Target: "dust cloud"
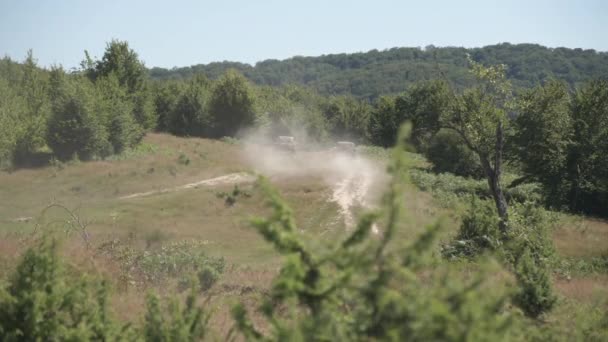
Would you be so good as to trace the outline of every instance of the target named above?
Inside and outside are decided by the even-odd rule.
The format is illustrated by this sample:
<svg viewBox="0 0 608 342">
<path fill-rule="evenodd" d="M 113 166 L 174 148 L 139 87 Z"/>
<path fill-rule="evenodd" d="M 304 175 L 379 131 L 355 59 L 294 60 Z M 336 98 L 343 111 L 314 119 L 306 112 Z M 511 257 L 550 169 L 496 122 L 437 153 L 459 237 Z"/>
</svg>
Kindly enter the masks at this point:
<svg viewBox="0 0 608 342">
<path fill-rule="evenodd" d="M 385 177 L 384 167 L 374 162 L 357 152 L 356 149 L 346 150 L 338 145 L 324 148 L 310 145 L 303 146 L 296 143 L 295 152 L 290 150 L 289 146 L 282 146 L 280 142 L 264 140 L 257 136 L 251 139 L 244 139 L 245 145 L 243 152 L 243 158 L 255 171 L 268 177 L 296 181 L 302 178 L 312 178 L 321 179 L 331 190 L 331 194 L 326 200 L 336 203 L 339 208 L 339 214 L 347 228 L 352 228 L 356 223 L 354 212 L 355 208 L 372 208 L 377 201 L 378 189 L 384 183 Z M 378 233 L 377 228 L 373 227 L 374 232 Z"/>
</svg>

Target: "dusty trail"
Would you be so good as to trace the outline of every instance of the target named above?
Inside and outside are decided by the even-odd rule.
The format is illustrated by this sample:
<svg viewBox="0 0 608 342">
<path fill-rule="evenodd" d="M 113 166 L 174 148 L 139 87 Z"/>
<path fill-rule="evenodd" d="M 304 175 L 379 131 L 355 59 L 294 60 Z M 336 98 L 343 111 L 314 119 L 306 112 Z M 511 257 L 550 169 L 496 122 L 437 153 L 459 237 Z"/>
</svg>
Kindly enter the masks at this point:
<svg viewBox="0 0 608 342">
<path fill-rule="evenodd" d="M 341 216 L 343 217 L 344 223 L 347 228 L 352 228 L 356 225 L 354 211 L 355 207 L 370 208 L 371 204 L 369 200 L 369 195 L 370 187 L 374 180 L 374 175 L 369 172 L 365 172 L 365 170 L 357 169 L 344 175 L 343 179 L 332 185 L 332 195 L 330 200 L 338 204 Z M 372 232 L 376 234 L 379 232 L 375 223 L 372 227 Z"/>
<path fill-rule="evenodd" d="M 145 192 L 131 194 L 124 196 L 118 198 L 121 199 L 130 199 L 158 194 L 180 191 L 188 189 L 196 188 L 200 186 L 213 186 L 227 184 L 236 184 L 249 183 L 255 181 L 256 178 L 252 175 L 247 173 L 241 172 L 243 173 L 233 173 L 222 176 L 204 180 L 175 187 Z"/>
<path fill-rule="evenodd" d="M 343 221 L 347 229 L 351 229 L 356 225 L 355 210 L 359 208 L 371 208 L 374 202 L 373 195 L 371 190 L 377 188 L 384 176 L 383 169 L 364 156 L 346 152 L 336 149 L 317 151 L 299 151 L 295 153 L 286 153 L 267 145 L 261 145 L 251 144 L 246 147 L 243 156 L 255 170 L 270 177 L 274 175 L 296 179 L 303 176 L 320 177 L 332 191 L 326 200 L 337 204 L 339 219 Z M 374 226 L 373 230 L 376 234 L 379 230 Z"/>
</svg>

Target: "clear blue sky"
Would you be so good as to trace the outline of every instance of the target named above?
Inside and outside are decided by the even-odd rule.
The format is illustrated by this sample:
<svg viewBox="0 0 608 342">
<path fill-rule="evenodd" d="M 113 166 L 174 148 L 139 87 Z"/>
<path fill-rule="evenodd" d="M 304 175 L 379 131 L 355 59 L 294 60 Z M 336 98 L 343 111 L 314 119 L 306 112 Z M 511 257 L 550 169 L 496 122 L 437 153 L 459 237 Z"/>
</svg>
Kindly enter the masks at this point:
<svg viewBox="0 0 608 342">
<path fill-rule="evenodd" d="M 473 47 L 506 42 L 516 43 L 529 42 L 555 47 L 559 46 L 589 48 L 608 51 L 608 0 L 501 0 L 464 0 L 458 1 L 418 0 L 333 1 L 329 0 L 288 1 L 270 0 L 163 1 L 75 0 L 67 1 L 35 0 L 0 0 L 0 53 L 21 60 L 30 47 L 41 65 L 61 64 L 68 68 L 77 66 L 85 49 L 95 56 L 101 57 L 106 42 L 114 38 L 128 41 L 148 66 L 173 67 L 227 60 L 251 63 L 271 58 L 282 59 L 298 55 L 312 56 L 331 53 L 354 52 L 403 46 L 458 46 Z"/>
</svg>

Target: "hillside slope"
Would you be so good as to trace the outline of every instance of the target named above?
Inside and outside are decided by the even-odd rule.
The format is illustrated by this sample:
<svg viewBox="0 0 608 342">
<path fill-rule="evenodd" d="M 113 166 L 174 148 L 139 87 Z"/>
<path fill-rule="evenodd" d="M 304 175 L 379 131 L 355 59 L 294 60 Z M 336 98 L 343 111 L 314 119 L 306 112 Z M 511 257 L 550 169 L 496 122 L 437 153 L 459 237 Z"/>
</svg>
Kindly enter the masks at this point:
<svg viewBox="0 0 608 342">
<path fill-rule="evenodd" d="M 252 65 L 235 62 L 218 62 L 171 69 L 155 68 L 150 69 L 151 77 L 157 79 L 188 78 L 198 72 L 214 79 L 230 68 L 237 69 L 257 84 L 268 85 L 300 84 L 313 87 L 323 94 L 350 94 L 362 98 L 373 98 L 379 95 L 402 92 L 411 84 L 420 81 L 442 77 L 441 72 L 457 86 L 469 86 L 472 79 L 467 71 L 466 57 L 469 53 L 474 60 L 489 64 L 503 63 L 509 66 L 508 75 L 516 87 L 530 87 L 551 78 L 562 79 L 572 86 L 591 79 L 608 77 L 608 53 L 591 50 L 560 48 L 549 48 L 534 44 L 504 44 L 469 49 L 457 47 L 395 48 L 381 51 L 375 50 L 358 53 L 325 55 L 317 57 L 306 57 L 298 56 L 284 60 L 265 60 Z"/>
</svg>

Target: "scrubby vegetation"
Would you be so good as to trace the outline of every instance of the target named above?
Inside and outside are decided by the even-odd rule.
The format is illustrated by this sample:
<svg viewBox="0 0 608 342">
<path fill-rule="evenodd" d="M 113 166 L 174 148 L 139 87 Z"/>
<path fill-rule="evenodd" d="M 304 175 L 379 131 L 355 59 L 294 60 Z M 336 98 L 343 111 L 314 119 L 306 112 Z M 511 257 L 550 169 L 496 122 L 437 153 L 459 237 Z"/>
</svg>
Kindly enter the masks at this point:
<svg viewBox="0 0 608 342">
<path fill-rule="evenodd" d="M 67 72 L 59 65 L 48 70 L 37 66 L 31 51 L 21 64 L 7 57 L 0 60 L 0 167 L 7 171 L 49 165 L 49 177 L 58 179 L 56 192 L 95 197 L 91 221 L 100 225 L 93 238 L 75 213 L 65 222 L 45 210 L 40 218 L 22 217 L 6 220 L 12 240 L 29 249 L 21 254 L 19 263 L 0 272 L 0 340 L 121 340 L 192 341 L 204 339 L 293 340 L 600 340 L 608 338 L 603 303 L 564 298 L 564 281 L 583 281 L 608 275 L 608 251 L 600 231 L 582 243 L 593 243 L 592 253 L 565 251 L 554 241 L 569 215 L 593 215 L 601 228 L 608 213 L 608 81 L 591 77 L 604 75 L 605 53 L 509 44 L 470 50 L 454 48 L 399 49 L 361 54 L 260 62 L 256 67 L 223 63 L 172 70 L 148 69 L 126 42 L 113 40 L 99 61 L 86 54 L 80 69 Z M 256 186 L 231 185 L 182 198 L 169 194 L 180 179 L 245 171 L 235 156 L 247 146 L 244 137 L 253 131 L 255 138 L 289 135 L 313 149 L 339 139 L 357 142 L 357 155 L 389 168 L 389 189 L 376 209 L 362 214 L 356 227 L 338 231 L 335 217 L 324 217 L 334 210 L 319 183 L 284 185 L 295 199 L 295 213 L 269 182 L 261 177 Z M 42 228 L 46 220 L 64 228 L 80 224 L 85 244 L 82 258 L 94 266 L 74 264 L 57 248 L 56 236 Z M 151 294 L 123 325 L 111 307 L 112 290 L 123 296 L 150 290 L 166 290 L 177 297 L 166 299 Z M 265 218 L 253 219 L 253 226 L 262 238 L 250 236 L 241 224 L 250 218 L 239 210 L 251 210 Z M 174 140 L 172 147 L 140 142 L 148 135 Z M 270 264 L 249 283 L 240 277 L 266 261 Z M 407 191 L 414 202 L 421 201 L 412 218 L 405 210 Z M 128 212 L 151 217 L 143 229 L 133 217 L 119 219 Z M 167 199 L 142 198 L 141 202 L 126 204 L 129 193 L 144 197 L 163 194 Z M 215 225 L 210 236 L 194 228 L 185 233 L 179 230 L 198 225 Z M 0 265 L 10 265 L 16 253 L 0 254 Z M 33 231 L 23 232 L 18 224 L 35 221 Z M 346 90 L 345 85 L 364 79 L 373 81 Z M 239 261 L 260 257 L 235 266 L 224 253 Z M 214 311 L 227 308 L 216 325 Z M 146 192 L 133 183 L 148 179 Z M 571 308 L 592 313 L 564 315 Z M 89 172 L 88 184 L 73 183 Z M 168 174 L 170 179 L 162 186 L 155 182 Z M 17 188 L 8 183 L 0 185 L 0 191 Z M 516 56 L 527 53 L 529 61 L 524 63 Z M 295 223 L 301 210 L 305 224 Z M 241 245 L 227 243 L 231 239 L 242 239 Z M 146 157 L 164 155 L 165 162 Z M 447 219 L 436 221 L 437 214 L 446 214 Z M 39 192 L 33 185 L 23 192 Z M 308 67 L 319 71 L 311 77 Z M 16 201 L 28 202 L 15 193 Z M 102 264 L 111 271 L 95 269 Z M 259 246 L 263 238 L 270 246 Z"/>
</svg>

